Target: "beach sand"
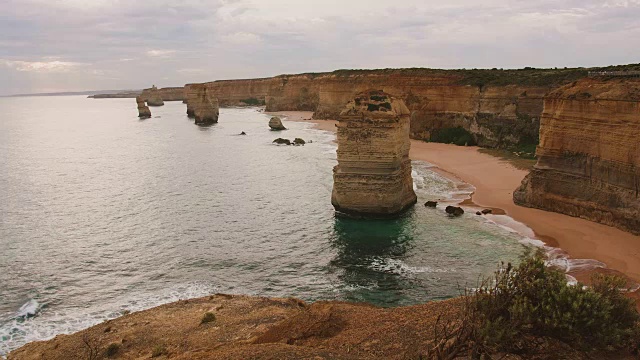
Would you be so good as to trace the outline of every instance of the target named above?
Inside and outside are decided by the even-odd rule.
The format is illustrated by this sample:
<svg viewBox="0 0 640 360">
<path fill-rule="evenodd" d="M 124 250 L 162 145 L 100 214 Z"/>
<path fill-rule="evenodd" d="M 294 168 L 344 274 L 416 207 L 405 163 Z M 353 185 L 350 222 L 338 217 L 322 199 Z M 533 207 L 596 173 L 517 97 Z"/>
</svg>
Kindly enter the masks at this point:
<svg viewBox="0 0 640 360">
<path fill-rule="evenodd" d="M 475 187 L 471 202 L 479 207 L 497 209 L 498 214 L 502 209 L 507 216 L 495 215 L 487 215 L 495 222 L 514 229 L 523 235 L 544 241 L 547 245 L 560 248 L 573 259 L 593 259 L 606 264 L 608 268 L 622 273 L 636 282 L 640 282 L 640 237 L 612 227 L 582 219 L 556 213 L 518 206 L 513 203 L 512 195 L 528 172 L 515 167 L 505 160 L 479 151 L 479 147 L 466 147 L 412 140 L 410 156 L 412 160 L 422 160 L 437 166 L 437 171 L 452 180 L 465 182 Z M 314 122 L 316 128 L 329 131 L 335 131 L 336 120 L 311 120 L 312 112 L 278 112 L 289 121 L 297 121 Z M 573 269 L 576 275 L 585 269 Z"/>
</svg>

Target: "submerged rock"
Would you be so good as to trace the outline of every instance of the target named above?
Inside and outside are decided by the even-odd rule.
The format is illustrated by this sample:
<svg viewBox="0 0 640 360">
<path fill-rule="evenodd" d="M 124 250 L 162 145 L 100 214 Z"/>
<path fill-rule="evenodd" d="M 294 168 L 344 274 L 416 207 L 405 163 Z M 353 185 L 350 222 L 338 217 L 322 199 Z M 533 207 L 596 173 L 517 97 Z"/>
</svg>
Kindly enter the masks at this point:
<svg viewBox="0 0 640 360">
<path fill-rule="evenodd" d="M 454 206 L 447 206 L 445 210 L 447 214 L 449 214 L 457 217 L 462 215 L 464 214 L 464 210 L 462 208 Z"/>
<path fill-rule="evenodd" d="M 164 102 L 156 86 L 154 84 L 151 89 L 148 91 L 149 95 L 147 99 L 147 105 L 150 106 L 163 106 Z"/>
<path fill-rule="evenodd" d="M 149 108 L 145 103 L 142 97 L 138 96 L 136 98 L 137 107 L 139 114 L 139 118 L 144 119 L 151 118 L 152 114 Z"/>
<path fill-rule="evenodd" d="M 484 215 L 493 213 L 492 212 L 492 210 L 490 209 L 484 209 L 480 212 Z"/>
<path fill-rule="evenodd" d="M 282 123 L 281 119 L 278 117 L 272 117 L 269 122 L 268 124 L 272 131 L 273 130 L 277 131 L 282 130 L 286 130 L 286 129 Z"/>
<path fill-rule="evenodd" d="M 332 204 L 339 214 L 361 217 L 394 217 L 415 204 L 417 200 L 413 187 L 411 172 L 411 162 L 408 155 L 410 147 L 409 131 L 410 113 L 403 100 L 395 98 L 381 91 L 367 91 L 356 96 L 341 113 L 337 131 L 338 148 L 337 153 L 338 164 L 334 169 L 334 184 L 332 194 Z"/>
<path fill-rule="evenodd" d="M 293 142 L 294 145 L 305 145 L 306 143 L 303 139 L 299 138 L 295 138 Z"/>
<path fill-rule="evenodd" d="M 271 143 L 275 143 L 279 145 L 292 145 L 291 141 L 288 139 L 281 138 L 277 138 Z"/>
<path fill-rule="evenodd" d="M 436 201 L 428 201 L 425 203 L 425 207 L 429 207 L 433 208 L 437 207 L 438 202 Z"/>
<path fill-rule="evenodd" d="M 243 130 L 239 135 L 247 135 Z"/>
</svg>

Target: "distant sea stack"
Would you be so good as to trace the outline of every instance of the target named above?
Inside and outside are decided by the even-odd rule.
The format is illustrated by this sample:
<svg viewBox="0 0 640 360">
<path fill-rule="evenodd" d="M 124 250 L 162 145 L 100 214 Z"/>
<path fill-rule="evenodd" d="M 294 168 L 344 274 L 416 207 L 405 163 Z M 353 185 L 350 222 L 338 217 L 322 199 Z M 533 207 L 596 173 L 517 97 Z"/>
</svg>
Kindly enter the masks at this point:
<svg viewBox="0 0 640 360">
<path fill-rule="evenodd" d="M 537 150 L 539 161 L 530 174 L 524 179 L 521 187 L 514 192 L 514 200 L 516 204 L 553 211 L 610 225 L 640 235 L 640 79 L 617 77 L 584 79 L 552 91 L 545 99 L 540 131 L 540 144 Z"/>
<path fill-rule="evenodd" d="M 145 103 L 144 99 L 140 96 L 138 96 L 137 98 L 136 96 L 136 101 L 139 114 L 139 118 L 144 119 L 149 118 L 152 116 L 149 108 Z"/>
<path fill-rule="evenodd" d="M 409 136 L 410 112 L 404 102 L 381 91 L 367 91 L 357 95 L 355 99 L 350 101 L 340 115 L 337 131 L 338 148 L 337 153 L 338 166 L 334 167 L 334 183 L 332 195 L 332 204 L 338 212 L 348 215 L 370 217 L 395 217 L 416 203 L 417 197 L 413 190 L 413 183 L 411 175 L 411 162 L 409 158 L 410 140 Z"/>
<path fill-rule="evenodd" d="M 206 86 L 203 85 L 196 88 L 196 95 L 194 99 L 189 102 L 193 108 L 195 123 L 199 125 L 210 125 L 218 122 L 219 110 L 218 99 L 211 97 Z"/>
<path fill-rule="evenodd" d="M 163 106 L 164 102 L 162 98 L 160 93 L 155 85 L 153 85 L 151 89 L 148 91 L 147 104 L 149 106 Z"/>
<path fill-rule="evenodd" d="M 184 91 L 185 97 L 184 102 L 187 106 L 187 116 L 191 118 L 195 118 L 194 105 L 197 100 L 198 90 L 207 85 L 201 84 L 187 84 Z"/>
</svg>

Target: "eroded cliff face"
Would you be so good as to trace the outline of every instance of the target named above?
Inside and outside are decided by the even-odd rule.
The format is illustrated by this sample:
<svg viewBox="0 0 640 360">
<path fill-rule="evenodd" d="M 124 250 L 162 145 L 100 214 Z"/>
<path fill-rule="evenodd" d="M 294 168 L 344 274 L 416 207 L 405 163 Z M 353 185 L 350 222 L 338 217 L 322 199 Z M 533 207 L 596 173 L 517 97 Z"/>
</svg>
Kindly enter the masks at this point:
<svg viewBox="0 0 640 360">
<path fill-rule="evenodd" d="M 462 77 L 454 76 L 355 75 L 347 77 L 336 76 L 326 80 L 319 94 L 320 103 L 313 118 L 337 118 L 342 104 L 356 93 L 367 88 L 379 89 L 404 100 L 411 112 L 411 137 L 415 139 L 429 140 L 434 133 L 443 128 L 461 127 L 472 133 L 479 145 L 489 147 L 507 147 L 522 143 L 537 143 L 539 123 L 543 102 L 543 95 L 549 91 L 551 87 L 518 86 L 514 85 L 481 87 L 472 85 L 458 85 Z"/>
<path fill-rule="evenodd" d="M 540 144 L 537 150 L 538 162 L 534 169 L 525 179 L 522 185 L 514 194 L 514 201 L 518 204 L 562 213 L 614 226 L 640 235 L 640 79 L 617 78 L 604 80 L 585 79 L 552 91 L 545 99 L 540 132 Z"/>
<path fill-rule="evenodd" d="M 408 156 L 410 147 L 409 130 L 409 110 L 401 99 L 396 99 L 383 92 L 374 90 L 361 93 L 349 102 L 341 114 L 337 132 L 338 147 L 337 152 L 338 165 L 334 169 L 334 183 L 332 195 L 332 204 L 338 212 L 351 215 L 382 217 L 395 216 L 416 203 L 417 199 L 413 189 L 413 183 L 411 175 L 411 162 Z"/>
<path fill-rule="evenodd" d="M 537 144 L 538 138 L 539 120 L 542 112 L 544 95 L 552 89 L 553 84 L 533 86 L 515 85 L 486 86 L 475 84 L 470 85 L 463 72 L 427 71 L 380 70 L 376 71 L 353 71 L 313 74 L 285 75 L 269 78 L 246 80 L 228 80 L 205 83 L 212 95 L 219 99 L 221 106 L 234 106 L 266 104 L 266 111 L 314 111 L 315 119 L 338 119 L 345 105 L 362 91 L 373 89 L 380 90 L 404 101 L 411 112 L 411 138 L 429 140 L 433 134 L 443 128 L 462 127 L 471 132 L 479 145 L 489 147 L 508 147 L 518 144 Z"/>
<path fill-rule="evenodd" d="M 185 97 L 185 91 L 186 87 L 171 87 L 155 89 L 153 87 L 148 89 L 144 89 L 140 95 L 144 101 L 148 101 L 149 98 L 158 98 L 164 101 L 183 101 Z"/>
</svg>

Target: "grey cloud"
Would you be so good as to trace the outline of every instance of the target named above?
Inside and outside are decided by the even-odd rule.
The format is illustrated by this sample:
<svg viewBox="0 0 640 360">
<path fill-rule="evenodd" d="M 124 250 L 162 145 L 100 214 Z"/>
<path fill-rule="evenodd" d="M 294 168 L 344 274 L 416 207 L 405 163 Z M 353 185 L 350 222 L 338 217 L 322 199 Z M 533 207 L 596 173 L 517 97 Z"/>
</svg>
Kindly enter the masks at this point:
<svg viewBox="0 0 640 360">
<path fill-rule="evenodd" d="M 640 35 L 640 0 L 583 1 L 463 0 L 408 0 L 391 3 L 379 0 L 330 0 L 301 2 L 292 0 L 157 0 L 153 2 L 135 2 L 123 0 L 58 0 L 6 0 L 0 3 L 0 34 L 0 93 L 40 91 L 58 86 L 62 91 L 96 88 L 141 88 L 154 83 L 165 86 L 224 78 L 242 78 L 300 72 L 352 68 L 421 66 L 447 68 L 598 65 L 634 62 L 640 57 L 640 47 L 636 46 Z M 84 65 L 67 67 L 64 74 L 45 74 L 47 69 L 64 68 L 64 63 Z M 27 65 L 20 71 L 17 64 L 32 64 L 30 77 L 26 77 Z"/>
</svg>

